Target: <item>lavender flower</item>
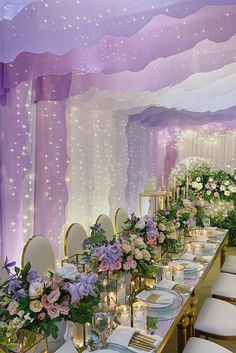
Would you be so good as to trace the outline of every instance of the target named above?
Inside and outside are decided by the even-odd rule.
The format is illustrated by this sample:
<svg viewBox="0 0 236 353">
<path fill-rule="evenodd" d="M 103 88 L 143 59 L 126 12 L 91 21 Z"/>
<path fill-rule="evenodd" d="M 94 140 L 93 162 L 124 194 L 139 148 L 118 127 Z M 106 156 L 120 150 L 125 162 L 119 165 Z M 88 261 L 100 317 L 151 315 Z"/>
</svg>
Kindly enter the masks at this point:
<svg viewBox="0 0 236 353">
<path fill-rule="evenodd" d="M 27 278 L 30 284 L 31 283 L 36 281 L 40 281 L 42 277 L 41 276 L 37 271 L 33 270 L 31 270 L 28 274 L 28 278 Z"/>
<path fill-rule="evenodd" d="M 88 276 L 82 275 L 79 277 L 78 281 L 72 284 L 71 282 L 69 289 L 69 292 L 71 296 L 71 303 L 73 304 L 77 303 L 86 296 L 90 295 L 94 296 L 95 294 L 94 290 L 96 283 L 96 276 L 94 273 L 90 273 Z"/>
<path fill-rule="evenodd" d="M 2 269 L 5 269 L 9 275 L 11 271 L 10 268 L 15 266 L 16 264 L 16 262 L 14 261 L 10 262 L 8 261 L 8 257 L 6 257 L 4 265 L 3 264 Z"/>
</svg>

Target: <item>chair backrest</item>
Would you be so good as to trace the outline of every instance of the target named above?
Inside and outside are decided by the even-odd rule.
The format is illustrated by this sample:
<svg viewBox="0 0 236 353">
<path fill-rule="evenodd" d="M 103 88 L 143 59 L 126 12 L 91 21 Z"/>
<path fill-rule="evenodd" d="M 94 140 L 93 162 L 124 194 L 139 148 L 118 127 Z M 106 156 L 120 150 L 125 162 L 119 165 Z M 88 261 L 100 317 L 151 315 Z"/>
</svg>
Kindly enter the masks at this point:
<svg viewBox="0 0 236 353">
<path fill-rule="evenodd" d="M 72 223 L 69 227 L 65 235 L 64 242 L 64 250 L 65 256 L 69 257 L 76 254 L 81 254 L 83 250 L 83 243 L 86 238 L 87 238 L 87 234 L 85 230 L 81 224 L 77 223 Z"/>
<path fill-rule="evenodd" d="M 35 235 L 27 241 L 25 245 L 22 253 L 22 257 L 21 261 L 22 267 L 29 261 L 31 265 L 31 269 L 38 271 L 42 276 L 49 270 L 55 270 L 55 256 L 52 248 L 47 238 L 41 235 Z"/>
<path fill-rule="evenodd" d="M 4 260 L 0 257 L 0 283 L 2 283 L 6 281 L 8 277 L 8 274 L 6 270 L 2 268 L 4 264 Z"/>
<path fill-rule="evenodd" d="M 106 237 L 108 240 L 112 240 L 115 232 L 114 231 L 114 230 L 111 218 L 108 216 L 104 214 L 100 214 L 102 215 L 99 215 L 96 221 L 96 224 L 101 224 L 101 229 L 102 227 L 105 232 Z"/>
<path fill-rule="evenodd" d="M 128 219 L 128 215 L 127 211 L 123 208 L 118 208 L 115 213 L 115 217 L 114 221 L 115 229 L 116 233 L 120 233 L 122 232 L 124 227 L 125 227 L 125 223 Z"/>
</svg>

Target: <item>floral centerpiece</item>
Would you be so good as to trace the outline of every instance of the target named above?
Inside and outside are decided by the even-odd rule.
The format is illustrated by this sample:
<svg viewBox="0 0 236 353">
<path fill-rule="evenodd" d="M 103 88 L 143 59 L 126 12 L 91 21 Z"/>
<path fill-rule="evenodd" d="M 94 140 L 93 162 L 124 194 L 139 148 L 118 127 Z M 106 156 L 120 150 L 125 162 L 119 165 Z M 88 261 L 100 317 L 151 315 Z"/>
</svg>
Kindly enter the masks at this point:
<svg viewBox="0 0 236 353">
<path fill-rule="evenodd" d="M 189 192 L 204 200 L 209 202 L 213 202 L 218 200 L 230 202 L 231 200 L 236 201 L 236 189 L 235 178 L 234 174 L 230 174 L 223 170 L 217 170 L 211 169 L 209 165 L 204 162 L 201 166 L 196 167 L 189 171 L 187 176 L 188 180 L 188 186 Z M 185 186 L 187 182 L 187 179 L 181 179 L 179 181 L 181 185 Z"/>
<path fill-rule="evenodd" d="M 86 276 L 82 275 L 77 276 L 76 271 L 72 272 L 70 267 L 69 271 L 70 275 L 66 276 L 65 268 L 57 273 L 50 273 L 48 277 L 43 277 L 35 271 L 31 270 L 31 266 L 28 262 L 22 270 L 15 266 L 13 274 L 10 270 L 7 262 L 5 266 L 9 272 L 8 279 L 0 287 L 0 291 L 4 294 L 0 296 L 0 305 L 1 309 L 0 316 L 0 321 L 7 324 L 9 333 L 22 329 L 26 329 L 56 338 L 58 329 L 57 324 L 59 321 L 66 320 L 82 323 L 91 322 L 93 314 L 93 308 L 98 302 L 98 294 L 96 290 L 96 285 L 97 279 L 95 274 L 91 273 Z"/>
</svg>

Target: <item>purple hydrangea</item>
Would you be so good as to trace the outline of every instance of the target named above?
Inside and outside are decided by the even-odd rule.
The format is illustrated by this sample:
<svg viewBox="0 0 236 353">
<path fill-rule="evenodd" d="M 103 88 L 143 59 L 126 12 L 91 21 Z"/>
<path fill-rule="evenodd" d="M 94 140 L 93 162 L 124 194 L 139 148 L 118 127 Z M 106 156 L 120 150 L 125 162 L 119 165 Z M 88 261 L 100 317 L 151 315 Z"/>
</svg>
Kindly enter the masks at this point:
<svg viewBox="0 0 236 353">
<path fill-rule="evenodd" d="M 94 253 L 94 255 L 100 263 L 98 268 L 102 271 L 114 270 L 118 270 L 121 266 L 123 252 L 119 244 L 114 244 L 112 245 L 102 246 L 96 249 Z"/>
<path fill-rule="evenodd" d="M 77 303 L 86 296 L 90 295 L 95 296 L 95 291 L 94 293 L 95 286 L 97 281 L 95 273 L 91 273 L 87 276 L 83 275 L 82 274 L 76 282 L 72 283 L 70 283 L 69 292 L 71 296 L 71 303 L 73 304 Z"/>
</svg>

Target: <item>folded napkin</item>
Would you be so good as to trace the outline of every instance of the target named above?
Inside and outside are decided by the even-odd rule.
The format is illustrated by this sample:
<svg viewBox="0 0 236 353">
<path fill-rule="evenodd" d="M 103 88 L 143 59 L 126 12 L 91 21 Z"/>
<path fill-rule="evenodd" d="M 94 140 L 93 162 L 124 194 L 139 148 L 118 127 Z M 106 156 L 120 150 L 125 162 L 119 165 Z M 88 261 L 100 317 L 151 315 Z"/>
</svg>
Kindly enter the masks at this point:
<svg viewBox="0 0 236 353">
<path fill-rule="evenodd" d="M 161 280 L 158 284 L 157 288 L 164 289 L 171 289 L 178 283 L 176 282 L 171 280 L 167 280 L 163 279 L 165 280 Z"/>
<path fill-rule="evenodd" d="M 193 261 L 196 257 L 197 256 L 192 254 L 186 253 L 185 253 L 181 255 L 180 259 Z"/>
<path fill-rule="evenodd" d="M 119 345 L 125 347 L 134 352 L 140 353 L 145 351 L 139 349 L 129 346 L 129 343 L 133 335 L 137 330 L 135 328 L 119 325 L 107 339 L 107 343 Z M 144 334 L 148 337 L 151 337 L 155 339 L 156 339 L 154 346 L 157 346 L 160 342 L 162 338 L 159 336 Z"/>
<path fill-rule="evenodd" d="M 201 242 L 206 243 L 208 239 L 206 236 L 204 236 L 198 235 L 194 237 L 194 241 L 197 242 Z"/>
<path fill-rule="evenodd" d="M 68 341 L 60 347 L 57 351 L 54 352 L 56 353 L 77 353 L 77 351 L 74 346 L 72 342 L 73 341 Z"/>
<path fill-rule="evenodd" d="M 143 291 L 139 293 L 136 297 L 137 297 L 137 299 L 144 301 L 151 304 L 168 304 L 172 302 L 173 300 L 173 298 L 171 297 L 155 294 L 155 291 L 149 291 L 143 290 Z"/>
</svg>

